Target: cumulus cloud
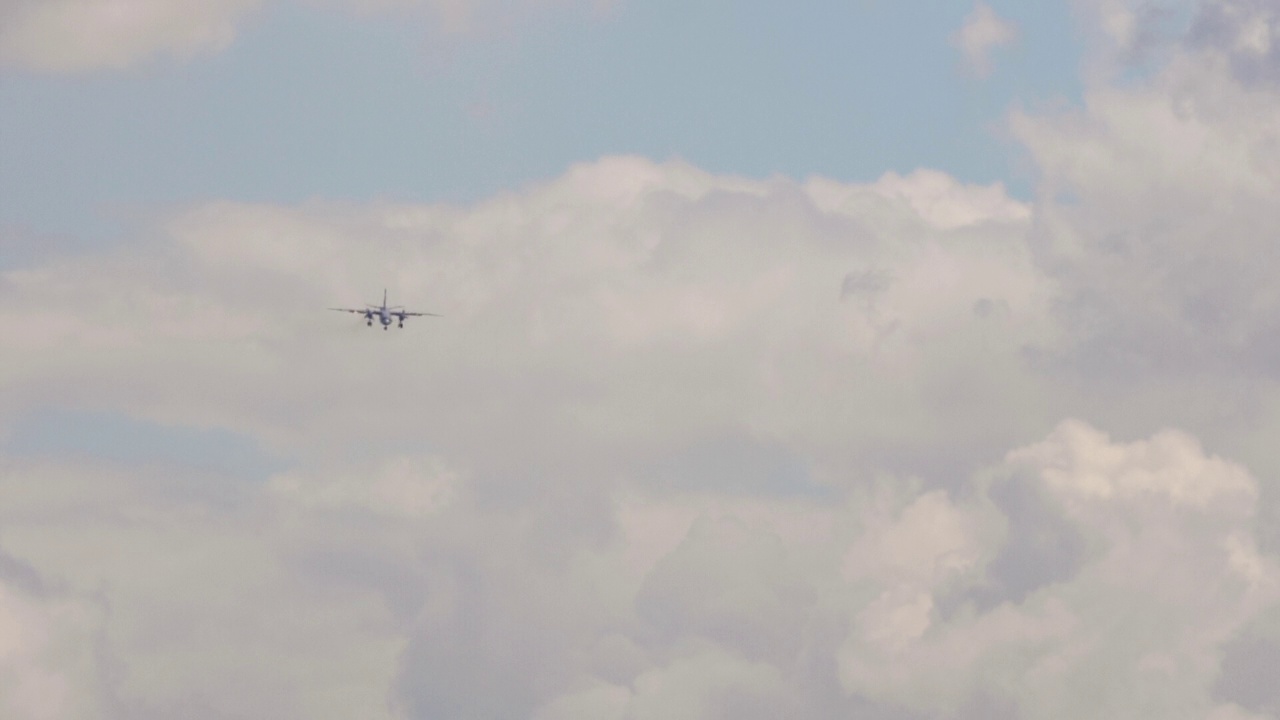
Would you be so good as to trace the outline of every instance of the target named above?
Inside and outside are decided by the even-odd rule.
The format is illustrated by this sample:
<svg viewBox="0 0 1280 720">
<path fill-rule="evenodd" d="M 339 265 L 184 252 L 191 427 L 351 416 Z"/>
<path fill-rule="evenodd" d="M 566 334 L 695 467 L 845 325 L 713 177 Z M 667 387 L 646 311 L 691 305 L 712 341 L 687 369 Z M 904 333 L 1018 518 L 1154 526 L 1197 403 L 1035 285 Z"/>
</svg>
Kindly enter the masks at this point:
<svg viewBox="0 0 1280 720">
<path fill-rule="evenodd" d="M 388 207 L 358 213 L 216 204 L 178 215 L 168 224 L 173 246 L 13 272 L 8 277 L 6 322 L 29 358 L 9 366 L 8 396 L 46 402 L 75 386 L 82 405 L 127 409 L 156 420 L 240 428 L 282 452 L 322 450 L 358 439 L 393 450 L 425 435 L 444 453 L 461 452 L 478 483 L 516 458 L 563 465 L 566 441 L 582 472 L 618 456 L 674 482 L 682 468 L 647 466 L 648 448 L 680 443 L 690 460 L 734 437 L 738 447 L 783 448 L 791 441 L 852 450 L 848 438 L 864 435 L 859 452 L 913 455 L 897 429 L 926 414 L 945 424 L 973 401 L 1019 404 L 1027 399 L 995 391 L 1003 371 L 977 358 L 992 350 L 1016 371 L 1021 346 L 1045 330 L 1037 324 L 1046 298 L 1017 233 L 1025 229 L 1025 211 L 1013 201 L 926 174 L 858 187 L 817 180 L 804 184 L 716 178 L 683 164 L 620 158 L 581 168 L 525 197 L 500 198 L 472 208 Z M 384 338 L 410 349 L 355 356 L 342 348 L 366 338 L 363 325 L 310 309 L 366 301 L 388 284 L 398 302 L 446 314 Z M 147 348 L 119 365 L 89 364 L 44 381 L 40 368 L 56 357 L 83 357 L 91 345 L 109 356 L 112 348 Z M 834 391 L 879 409 L 890 425 L 871 423 L 862 411 L 812 403 Z M 1016 427 L 974 428 L 997 454 Z M 259 310 L 263 306 L 297 309 L 303 322 Z M 916 383 L 929 377 L 938 398 L 917 398 Z M 801 448 L 773 451 L 783 469 Z M 166 263 L 162 275 L 136 260 L 141 256 Z M 504 444 L 502 453 L 486 452 L 496 437 Z M 959 377 L 942 357 L 962 362 Z"/>
<path fill-rule="evenodd" d="M 1138 87 L 1097 84 L 1088 89 L 1084 108 L 1051 116 L 1014 115 L 1012 128 L 1033 155 L 1042 175 L 1034 241 L 1041 266 L 1062 284 L 1060 315 L 1073 337 L 1065 359 L 1085 375 L 1126 379 L 1230 374 L 1240 380 L 1272 378 L 1277 356 L 1276 331 L 1280 317 L 1269 268 L 1277 247 L 1270 230 L 1276 219 L 1274 198 L 1280 189 L 1280 159 L 1273 116 L 1278 103 L 1271 89 L 1258 85 L 1261 75 L 1233 60 L 1236 33 L 1222 28 L 1227 5 L 1214 2 L 1203 7 L 1201 30 L 1179 44 L 1167 65 Z M 1238 30 L 1253 22 L 1237 12 Z"/>
<path fill-rule="evenodd" d="M 48 405 L 127 413 L 151 422 L 235 429 L 288 465 L 260 484 L 191 469 L 16 459 L 0 481 L 0 516 L 10 551 L 83 594 L 101 587 L 112 614 L 91 616 L 70 647 L 108 651 L 119 704 L 132 717 L 262 715 L 286 718 L 677 717 L 1245 717 L 1264 707 L 1236 659 L 1265 651 L 1247 642 L 1279 600 L 1277 566 L 1257 540 L 1259 483 L 1245 467 L 1205 451 L 1192 434 L 1167 430 L 1117 442 L 1089 424 L 1053 417 L 1078 393 L 1038 357 L 1067 348 L 1076 331 L 1055 314 L 1072 278 L 1032 253 L 1043 220 L 997 187 L 969 187 L 939 173 L 890 174 L 871 184 L 719 177 L 682 163 L 623 157 L 577 166 L 555 181 L 469 206 L 280 207 L 216 202 L 174 212 L 147 241 L 94 257 L 60 257 L 3 274 L 0 327 L 11 351 L 0 381 L 7 426 Z M 384 333 L 322 308 L 367 301 L 386 284 L 399 302 L 445 314 Z M 67 697 L 92 704 L 96 687 L 77 680 Z M 219 495 L 192 491 L 195 483 L 233 488 Z"/>
<path fill-rule="evenodd" d="M 851 491 L 873 472 L 938 473 L 977 454 L 996 458 L 1024 428 L 998 422 L 947 438 L 973 408 L 1034 401 L 996 392 L 1004 376 L 1026 372 L 1017 355 L 1041 331 L 1044 297 L 1020 238 L 1027 210 L 996 187 L 969 187 L 938 174 L 891 175 L 869 185 L 719 177 L 680 163 L 612 158 L 578 167 L 551 183 L 470 206 L 276 207 L 216 203 L 176 212 L 150 240 L 96 257 L 65 257 L 5 273 L 1 317 L 14 352 L 2 382 L 7 425 L 47 405 L 129 414 L 157 423 L 235 429 L 290 464 L 260 487 L 240 481 L 218 499 L 189 488 L 228 481 L 178 467 L 136 471 L 23 463 L 4 488 L 16 553 L 88 587 L 109 582 L 124 683 L 146 711 L 316 717 L 326 694 L 253 665 L 218 660 L 244 651 L 277 668 L 304 667 L 316 678 L 349 674 L 347 701 L 327 704 L 331 717 L 360 713 L 378 693 L 406 716 L 557 715 L 624 704 L 637 712 L 732 713 L 747 706 L 795 708 L 846 702 L 833 676 L 814 670 L 815 699 L 786 685 L 788 657 L 805 652 L 819 668 L 834 656 L 807 649 L 805 608 L 820 602 L 840 552 L 799 553 L 773 536 L 802 538 L 833 512 L 798 498 Z M 389 284 L 397 302 L 445 314 L 389 333 L 322 308 L 363 302 Z M 756 504 L 754 517 L 698 520 L 697 496 Z M 70 528 L 95 539 L 91 553 L 59 554 L 54 536 Z M 303 661 L 305 629 L 329 616 L 310 643 L 349 649 Z M 794 514 L 777 518 L 776 502 L 797 496 Z M 217 689 L 248 683 L 248 673 L 263 678 L 224 698 Z M 50 527 L 49 513 L 79 521 Z M 223 629 L 214 639 L 200 634 L 210 622 Z"/>
<path fill-rule="evenodd" d="M 928 170 L 861 183 L 722 177 L 685 164 L 618 156 L 574 167 L 557 179 L 470 205 L 276 206 L 213 202 L 172 210 L 142 238 L 90 257 L 62 255 L 0 275 L 0 427 L 14 428 L 44 407 L 70 408 L 240 434 L 283 466 L 267 478 L 226 477 L 233 471 L 12 456 L 0 474 L 0 524 L 13 564 L 0 564 L 0 625 L 42 628 L 0 648 L 0 684 L 59 678 L 65 712 L 91 717 L 471 718 L 824 717 L 988 719 L 1114 717 L 1234 720 L 1273 716 L 1280 700 L 1257 668 L 1280 649 L 1280 573 L 1274 551 L 1277 308 L 1270 273 L 1277 189 L 1275 95 L 1253 31 L 1266 6 L 1211 1 L 1155 74 L 1117 83 L 1093 77 L 1082 108 L 1011 120 L 1042 176 L 1032 204 Z M 396 302 L 444 314 L 385 332 L 322 308 L 371 301 L 386 286 Z"/>
<path fill-rule="evenodd" d="M 229 46 L 244 23 L 271 0 L 0 0 L 0 65 L 51 73 L 80 73 L 127 68 L 158 55 L 182 59 L 223 50 Z M 306 4 L 362 13 L 405 13 L 423 18 L 428 25 L 450 35 L 465 34 L 501 22 L 503 18 L 525 18 L 548 7 L 578 5 L 578 0 L 551 2 L 544 0 L 296 0 Z"/>
<path fill-rule="evenodd" d="M 952 35 L 951 42 L 961 51 L 966 69 L 980 77 L 985 77 L 991 74 L 993 68 L 991 54 L 993 50 L 1010 44 L 1017 38 L 1018 32 L 1016 24 L 999 17 L 988 4 L 978 1 L 971 13 L 965 19 L 963 26 Z"/>
</svg>

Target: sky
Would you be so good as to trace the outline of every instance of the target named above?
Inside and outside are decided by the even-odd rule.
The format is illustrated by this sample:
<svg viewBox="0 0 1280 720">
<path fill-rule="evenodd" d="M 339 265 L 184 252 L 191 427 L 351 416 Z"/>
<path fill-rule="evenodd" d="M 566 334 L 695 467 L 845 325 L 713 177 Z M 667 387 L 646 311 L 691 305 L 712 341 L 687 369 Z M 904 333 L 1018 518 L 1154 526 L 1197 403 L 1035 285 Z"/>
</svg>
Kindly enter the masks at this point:
<svg viewBox="0 0 1280 720">
<path fill-rule="evenodd" d="M 1 223 L 36 236 L 113 237 L 135 215 L 156 207 L 210 198 L 290 203 L 311 199 L 468 202 L 554 177 L 574 163 L 622 153 L 688 161 L 709 170 L 752 177 L 821 175 L 869 182 L 887 171 L 935 167 L 982 184 L 1005 179 L 1025 191 L 1029 179 L 997 125 L 1011 103 L 1040 104 L 1079 95 L 1077 48 L 1068 7 L 1054 2 L 1009 3 L 1010 24 L 1020 17 L 1018 35 L 983 52 L 1010 60 L 978 75 L 961 66 L 951 38 L 972 9 L 957 1 L 926 11 L 919 6 L 872 2 L 775 4 L 667 1 L 527 10 L 506 20 L 506 7 L 477 12 L 498 16 L 464 34 L 397 14 L 352 15 L 351 11 L 278 2 L 247 10 L 227 48 L 175 63 L 159 48 L 123 70 L 109 66 L 51 75 L 13 67 L 0 81 L 5 112 L 0 140 L 3 155 Z"/>
<path fill-rule="evenodd" d="M 1280 5 L 1272 0 L 1123 0 L 735 3 L 715 0 L 0 0 L 0 719 L 668 720 L 715 718 L 857 718 L 869 720 L 1263 719 L 1280 717 L 1280 374 L 1280 295 L 1275 288 L 1280 188 Z M 436 314 L 383 330 L 325 309 L 374 303 L 385 289 L 393 303 Z"/>
</svg>

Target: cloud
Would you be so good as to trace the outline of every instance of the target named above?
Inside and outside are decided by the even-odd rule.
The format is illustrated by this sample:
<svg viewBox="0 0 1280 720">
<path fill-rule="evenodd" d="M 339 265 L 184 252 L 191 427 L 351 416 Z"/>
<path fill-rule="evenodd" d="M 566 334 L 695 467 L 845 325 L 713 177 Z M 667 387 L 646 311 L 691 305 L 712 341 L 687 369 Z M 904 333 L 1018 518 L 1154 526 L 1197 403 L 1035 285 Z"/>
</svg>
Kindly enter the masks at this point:
<svg viewBox="0 0 1280 720">
<path fill-rule="evenodd" d="M 326 4 L 350 9 L 360 13 L 403 13 L 425 15 L 431 25 L 450 35 L 472 35 L 487 29 L 498 28 L 504 31 L 517 31 L 532 18 L 547 12 L 579 7 L 598 14 L 613 5 L 616 0 L 303 0 L 315 4 Z"/>
<path fill-rule="evenodd" d="M 1243 0 L 1217 0 L 1203 4 L 1190 30 L 1189 41 L 1195 47 L 1219 54 L 1230 66 L 1235 76 L 1248 86 L 1265 84 L 1275 88 L 1280 80 L 1280 11 L 1271 3 Z"/>
<path fill-rule="evenodd" d="M 126 69 L 157 56 L 182 60 L 227 49 L 246 21 L 271 3 L 282 4 L 282 0 L 0 0 L 0 65 L 44 73 L 71 74 Z M 454 36 L 474 33 L 481 28 L 499 25 L 507 19 L 513 22 L 552 7 L 577 5 L 579 1 L 547 2 L 543 0 L 299 0 L 305 4 L 367 14 L 399 13 L 421 18 L 426 26 Z M 601 8 L 605 3 L 593 2 L 592 7 Z"/>
<path fill-rule="evenodd" d="M 42 579 L 39 586 L 2 575 L 6 600 L 0 613 L 0 627 L 9 611 L 22 632 L 0 658 L 0 682 L 32 676 L 46 685 L 25 681 L 51 718 L 151 720 L 179 716 L 205 720 L 267 713 L 286 718 L 342 718 L 357 713 L 386 719 L 386 697 L 400 644 L 380 595 L 364 589 L 382 581 L 372 563 L 364 565 L 361 580 L 349 575 L 335 598 L 324 581 L 345 558 L 328 550 L 336 540 L 347 537 L 353 525 L 326 526 L 322 517 L 300 529 L 293 513 L 275 512 L 268 496 L 248 503 L 243 489 L 231 504 L 187 491 L 184 485 L 227 483 L 226 476 L 202 476 L 183 468 L 114 467 L 102 463 L 34 460 L 8 462 L 0 487 L 7 549 Z M 367 523 L 359 548 L 376 547 L 379 522 Z M 13 717 L 47 717 L 31 711 Z"/>
<path fill-rule="evenodd" d="M 1043 176 L 1034 239 L 1042 266 L 1063 284 L 1062 317 L 1074 335 L 1071 361 L 1085 373 L 1122 376 L 1221 373 L 1229 367 L 1242 369 L 1247 377 L 1270 377 L 1277 355 L 1275 332 L 1280 315 L 1267 268 L 1276 249 L 1268 227 L 1274 219 L 1274 199 L 1280 187 L 1280 156 L 1276 155 L 1275 95 L 1252 87 L 1256 77 L 1221 61 L 1224 49 L 1208 44 L 1205 33 L 1200 40 L 1180 46 L 1173 60 L 1146 84 L 1130 88 L 1101 85 L 1089 90 L 1084 108 L 1054 116 L 1015 115 L 1011 126 L 1033 156 Z"/>
<path fill-rule="evenodd" d="M 1018 37 L 1018 30 L 1016 24 L 1000 18 L 990 6 L 982 2 L 977 2 L 972 12 L 965 18 L 964 25 L 952 35 L 951 41 L 962 53 L 966 69 L 980 77 L 985 77 L 991 74 L 993 68 L 991 54 L 993 50 L 1010 44 Z"/>
<path fill-rule="evenodd" d="M 552 715 L 623 706 L 648 714 L 846 706 L 830 666 L 835 648 L 808 649 L 806 615 L 836 580 L 842 553 L 813 531 L 849 523 L 817 498 L 853 493 L 873 472 L 923 472 L 932 478 L 975 455 L 999 456 L 1023 427 L 996 422 L 950 438 L 950 425 L 973 410 L 1024 401 L 994 390 L 1022 368 L 1019 347 L 1039 333 L 1045 297 L 1018 237 L 1027 229 L 1026 209 L 995 187 L 969 187 L 936 173 L 896 174 L 867 185 L 721 177 L 678 163 L 622 157 L 579 166 L 549 183 L 468 206 L 278 207 L 215 202 L 173 212 L 147 238 L 95 256 L 64 256 L 4 273 L 0 320 L 14 352 L 0 379 L 6 427 L 50 408 L 129 415 L 150 425 L 232 429 L 286 466 L 264 483 L 225 476 L 235 468 L 154 467 L 33 457 L 16 460 L 0 487 L 6 536 L 17 556 L 82 588 L 109 587 L 111 645 L 134 717 L 270 714 L 277 717 Z M 384 333 L 323 308 L 369 300 L 385 285 L 396 301 L 445 314 Z M 797 651 L 811 657 L 813 692 L 797 692 L 785 672 Z M 1000 312 L 975 313 L 984 299 Z"/>
<path fill-rule="evenodd" d="M 623 499 L 615 530 L 602 541 L 577 543 L 562 556 L 521 552 L 512 532 L 500 530 L 521 514 L 474 520 L 489 527 L 487 540 L 426 571 L 436 586 L 417 625 L 400 681 L 409 717 L 482 717 L 498 711 L 542 717 L 579 717 L 591 711 L 606 717 L 832 716 L 857 710 L 871 717 L 985 717 L 997 707 L 1031 718 L 1098 716 L 1248 717 L 1243 706 L 1218 699 L 1218 657 L 1280 599 L 1280 567 L 1258 550 L 1253 523 L 1257 484 L 1239 465 L 1205 454 L 1193 438 L 1172 431 L 1131 443 L 1116 442 L 1084 423 L 1069 421 L 954 494 L 889 485 L 858 500 L 785 502 L 685 496 Z M 1088 545 L 1086 556 L 1070 573 L 1015 597 L 979 606 L 971 600 L 992 575 L 993 559 L 1019 538 L 1004 531 L 1012 521 L 992 499 L 999 487 L 1031 485 Z"/>
<path fill-rule="evenodd" d="M 1252 530 L 1256 483 L 1238 466 L 1204 454 L 1193 438 L 1170 432 L 1137 443 L 1115 443 L 1087 425 L 1067 421 L 1042 442 L 1010 453 L 1001 483 L 1031 484 L 1041 489 L 1087 540 L 1089 558 L 1068 577 L 1037 589 L 1019 602 L 1007 601 L 985 611 L 962 607 L 946 618 L 935 606 L 942 579 L 887 591 L 856 615 L 855 629 L 841 653 L 842 681 L 851 689 L 896 700 L 923 712 L 944 714 L 980 688 L 986 694 L 1009 699 L 1027 719 L 1088 716 L 1205 717 L 1217 707 L 1212 692 L 1220 649 L 1235 633 L 1278 599 L 1280 568 L 1259 553 Z M 981 506 L 952 507 L 947 511 L 972 516 Z M 1080 695 L 1067 689 L 1083 684 L 1095 690 Z"/>
<path fill-rule="evenodd" d="M 0 715 L 38 720 L 93 720 L 112 715 L 115 705 L 110 681 L 110 669 L 101 655 L 105 610 L 100 603 L 53 587 L 32 567 L 0 553 Z"/>
<path fill-rule="evenodd" d="M 232 42 L 239 23 L 260 5 L 260 0 L 231 0 L 215 2 L 200 0 L 53 0 L 34 2 L 27 0 L 1 0 L 0 5 L 0 63 L 44 72 L 72 73 L 103 69 L 122 69 L 156 54 L 165 54 L 182 58 L 222 50 Z"/>
<path fill-rule="evenodd" d="M 1263 705 L 1235 659 L 1266 651 L 1248 642 L 1279 599 L 1276 563 L 1259 545 L 1259 482 L 1245 467 L 1205 451 L 1192 433 L 1156 430 L 1128 443 L 1056 414 L 1078 401 L 1071 371 L 1040 364 L 1044 353 L 1066 353 L 1078 330 L 1060 315 L 1075 279 L 1029 247 L 1046 221 L 996 187 L 967 186 L 939 173 L 890 174 L 871 184 L 720 177 L 679 162 L 617 157 L 575 167 L 556 180 L 471 205 L 272 206 L 214 202 L 173 211 L 148 238 L 93 256 L 61 256 L 3 273 L 0 333 L 12 339 L 0 386 L 8 428 L 49 407 L 128 414 L 151 424 L 233 429 L 284 465 L 264 482 L 230 477 L 236 470 L 30 456 L 14 459 L 0 481 L 6 548 L 44 576 L 65 578 L 73 600 L 101 588 L 110 615 L 91 615 L 67 646 L 109 655 L 115 705 L 134 717 L 580 717 L 1065 717 L 1096 716 L 1245 717 Z M 385 285 L 400 303 L 444 313 L 386 333 L 322 308 L 370 300 Z M 101 703 L 87 679 L 67 696 Z M 1123 419 L 1101 403 L 1076 405 Z"/>
<path fill-rule="evenodd" d="M 289 471 L 272 476 L 267 490 L 284 502 L 319 508 L 364 508 L 376 515 L 411 518 L 427 517 L 445 510 L 452 501 L 459 477 L 438 461 L 430 458 L 399 457 L 386 460 L 374 470 L 345 468 L 336 472 L 330 466 L 323 474 Z M 332 479 L 324 479 L 322 475 L 329 475 Z"/>
<path fill-rule="evenodd" d="M 993 347 L 1016 367 L 1021 346 L 1037 335 L 1046 298 L 1017 235 L 1025 229 L 1025 210 L 995 189 L 939 184 L 936 175 L 896 176 L 859 188 L 816 179 L 808 184 L 717 178 L 685 165 L 619 158 L 581 167 L 523 197 L 498 198 L 471 208 L 393 206 L 357 211 L 214 204 L 177 215 L 166 225 L 173 244 L 9 273 L 5 325 L 22 342 L 24 360 L 9 365 L 11 411 L 64 397 L 72 386 L 85 408 L 119 408 L 157 421 L 239 428 L 279 452 L 313 452 L 358 441 L 392 451 L 426 435 L 445 456 L 460 452 L 479 481 L 518 458 L 539 465 L 561 457 L 568 442 L 582 472 L 612 457 L 632 457 L 639 470 L 654 448 L 678 442 L 691 457 L 733 435 L 763 446 L 793 437 L 835 449 L 862 434 L 864 453 L 917 442 L 897 433 L 928 413 L 941 422 L 987 392 L 982 402 L 1023 402 L 995 391 L 1002 372 L 976 358 Z M 364 302 L 390 284 L 395 301 L 445 314 L 384 338 L 398 344 L 358 360 L 343 347 L 369 339 L 362 324 L 314 308 Z M 816 416 L 806 408 L 833 390 L 881 408 L 886 425 L 832 405 Z M 988 442 L 995 453 L 1015 428 L 992 428 Z M 871 291 L 848 292 L 867 273 L 883 279 Z M 916 398 L 922 377 L 937 386 L 937 398 Z M 974 357 L 958 374 L 937 358 Z M 505 442 L 503 454 L 484 451 L 495 436 Z M 982 315 L 973 310 L 988 305 L 1004 310 Z"/>
<path fill-rule="evenodd" d="M 614 156 L 570 168 L 562 177 L 465 206 L 199 203 L 157 218 L 144 236 L 91 256 L 50 257 L 0 274 L 0 426 L 12 429 L 53 408 L 190 429 L 230 430 L 280 461 L 270 479 L 234 477 L 236 470 L 34 456 L 8 459 L 0 483 L 5 549 L 32 572 L 0 574 L 22 617 L 47 618 L 69 606 L 85 613 L 56 644 L 22 640 L 23 667 L 51 668 L 87 709 L 121 707 L 137 718 L 709 717 L 1026 718 L 1110 717 L 1255 718 L 1273 714 L 1276 697 L 1250 668 L 1276 653 L 1275 434 L 1273 253 L 1276 96 L 1267 81 L 1231 60 L 1239 33 L 1201 28 L 1172 44 L 1167 66 L 1120 84 L 1094 77 L 1082 108 L 1011 119 L 1041 176 L 1032 204 L 928 170 L 861 183 L 724 177 L 678 162 Z M 386 286 L 396 302 L 444 314 L 384 333 L 322 308 L 370 301 Z M 22 584 L 30 574 L 66 583 L 55 593 Z"/>
<path fill-rule="evenodd" d="M 1179 43 L 1189 17 L 1204 4 L 1201 0 L 1076 0 L 1072 4 L 1089 45 L 1085 58 L 1086 80 L 1096 79 L 1109 81 L 1129 70 L 1142 67 L 1155 68 L 1168 61 L 1168 50 Z"/>
</svg>

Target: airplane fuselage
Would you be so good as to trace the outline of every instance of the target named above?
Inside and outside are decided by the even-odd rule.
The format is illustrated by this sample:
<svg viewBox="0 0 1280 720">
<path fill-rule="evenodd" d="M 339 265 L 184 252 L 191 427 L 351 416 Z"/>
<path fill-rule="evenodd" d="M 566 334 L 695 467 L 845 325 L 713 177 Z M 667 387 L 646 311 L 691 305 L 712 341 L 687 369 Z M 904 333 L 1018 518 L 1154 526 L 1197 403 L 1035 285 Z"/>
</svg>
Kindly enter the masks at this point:
<svg viewBox="0 0 1280 720">
<path fill-rule="evenodd" d="M 366 320 L 368 325 L 372 326 L 374 320 L 376 317 L 378 321 L 385 329 L 390 327 L 395 320 L 395 316 L 386 306 L 378 308 L 371 308 L 365 313 Z"/>
</svg>

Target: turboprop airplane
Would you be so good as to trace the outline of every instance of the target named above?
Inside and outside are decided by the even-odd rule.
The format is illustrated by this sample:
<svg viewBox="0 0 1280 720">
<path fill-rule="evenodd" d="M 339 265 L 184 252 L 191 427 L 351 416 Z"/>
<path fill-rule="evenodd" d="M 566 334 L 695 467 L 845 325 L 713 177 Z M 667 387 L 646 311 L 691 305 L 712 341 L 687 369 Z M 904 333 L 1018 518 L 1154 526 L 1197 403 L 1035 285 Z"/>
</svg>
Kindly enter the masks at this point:
<svg viewBox="0 0 1280 720">
<path fill-rule="evenodd" d="M 389 328 L 393 321 L 398 320 L 398 327 L 403 328 L 404 321 L 407 317 L 422 316 L 429 316 L 440 317 L 440 315 L 432 313 L 406 311 L 403 306 L 387 306 L 387 292 L 384 288 L 384 296 L 381 306 L 368 305 L 363 309 L 337 308 L 329 308 L 330 310 L 339 311 L 363 315 L 366 321 L 366 325 L 372 327 L 374 320 L 377 319 L 385 330 Z"/>
</svg>

